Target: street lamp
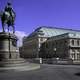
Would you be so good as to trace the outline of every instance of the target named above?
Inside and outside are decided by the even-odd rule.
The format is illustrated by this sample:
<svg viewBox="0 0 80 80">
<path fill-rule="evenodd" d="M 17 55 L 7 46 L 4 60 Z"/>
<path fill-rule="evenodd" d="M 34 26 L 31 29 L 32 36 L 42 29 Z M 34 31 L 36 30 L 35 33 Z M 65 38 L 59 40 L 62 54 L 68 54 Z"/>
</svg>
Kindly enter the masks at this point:
<svg viewBox="0 0 80 80">
<path fill-rule="evenodd" d="M 54 48 L 55 56 L 56 58 L 56 48 Z"/>
</svg>

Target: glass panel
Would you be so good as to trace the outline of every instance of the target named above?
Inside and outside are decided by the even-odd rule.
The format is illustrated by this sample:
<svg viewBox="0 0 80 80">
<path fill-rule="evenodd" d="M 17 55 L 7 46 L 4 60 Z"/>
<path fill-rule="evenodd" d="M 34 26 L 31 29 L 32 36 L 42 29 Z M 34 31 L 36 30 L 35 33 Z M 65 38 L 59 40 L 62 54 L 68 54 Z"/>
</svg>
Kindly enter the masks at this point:
<svg viewBox="0 0 80 80">
<path fill-rule="evenodd" d="M 79 32 L 72 30 L 63 29 L 55 28 L 43 27 L 39 29 L 45 34 L 42 36 L 47 37 L 49 37 L 58 35 L 66 33 L 70 33 L 68 32 L 72 33 L 76 33 L 74 34 L 78 33 L 80 36 L 80 32 Z"/>
</svg>

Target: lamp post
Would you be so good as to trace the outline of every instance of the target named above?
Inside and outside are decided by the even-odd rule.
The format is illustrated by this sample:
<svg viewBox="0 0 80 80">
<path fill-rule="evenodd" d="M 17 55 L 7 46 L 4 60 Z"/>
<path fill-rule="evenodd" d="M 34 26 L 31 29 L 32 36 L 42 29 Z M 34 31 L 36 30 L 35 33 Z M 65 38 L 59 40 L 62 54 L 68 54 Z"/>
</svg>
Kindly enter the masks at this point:
<svg viewBox="0 0 80 80">
<path fill-rule="evenodd" d="M 56 48 L 54 48 L 55 56 L 56 58 Z"/>
</svg>

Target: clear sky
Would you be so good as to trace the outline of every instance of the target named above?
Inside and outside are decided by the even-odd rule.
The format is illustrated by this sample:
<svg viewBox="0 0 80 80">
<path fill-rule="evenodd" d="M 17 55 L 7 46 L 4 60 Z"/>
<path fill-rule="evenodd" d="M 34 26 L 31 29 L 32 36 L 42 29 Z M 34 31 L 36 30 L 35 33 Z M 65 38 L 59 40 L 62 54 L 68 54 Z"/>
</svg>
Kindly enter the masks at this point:
<svg viewBox="0 0 80 80">
<path fill-rule="evenodd" d="M 27 33 L 28 34 L 30 33 L 35 29 L 40 26 L 49 26 L 65 28 L 74 29 L 80 30 L 80 0 L 9 0 L 11 2 L 16 13 L 16 19 L 15 24 L 16 30 L 21 31 L 23 31 Z M 2 8 L 3 10 L 8 0 L 4 0 L 0 0 L 0 11 Z M 0 28 L 1 30 L 1 25 Z"/>
</svg>

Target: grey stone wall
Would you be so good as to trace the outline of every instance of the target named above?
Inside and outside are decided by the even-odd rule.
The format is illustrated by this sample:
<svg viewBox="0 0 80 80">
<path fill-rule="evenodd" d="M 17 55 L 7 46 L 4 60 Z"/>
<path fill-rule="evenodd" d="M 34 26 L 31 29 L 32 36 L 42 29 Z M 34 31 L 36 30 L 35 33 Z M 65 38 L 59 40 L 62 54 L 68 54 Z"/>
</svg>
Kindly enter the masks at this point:
<svg viewBox="0 0 80 80">
<path fill-rule="evenodd" d="M 14 34 L 4 33 L 1 32 L 0 35 L 0 60 L 9 59 L 14 59 L 19 58 L 19 51 L 17 47 L 17 38 Z"/>
</svg>

